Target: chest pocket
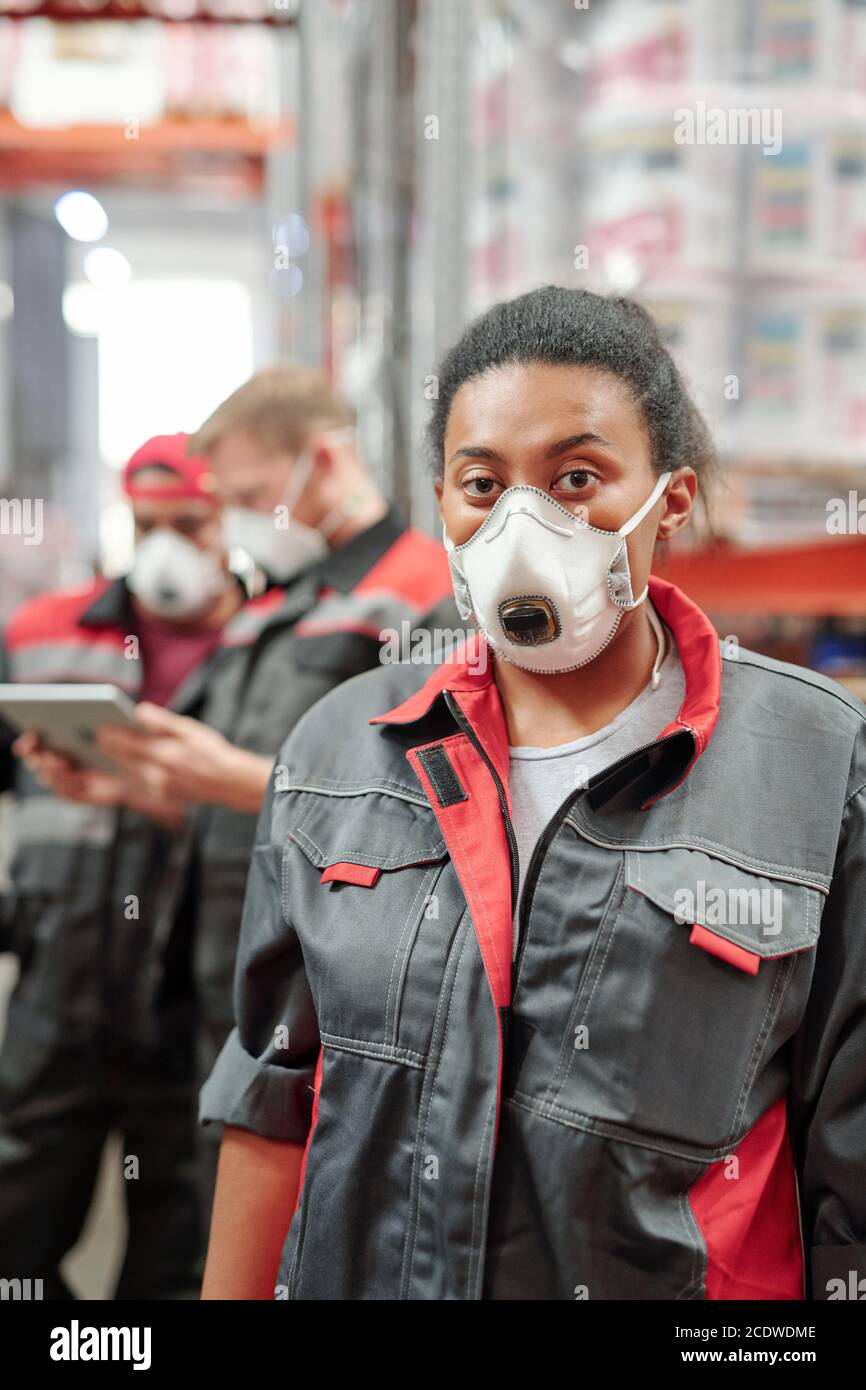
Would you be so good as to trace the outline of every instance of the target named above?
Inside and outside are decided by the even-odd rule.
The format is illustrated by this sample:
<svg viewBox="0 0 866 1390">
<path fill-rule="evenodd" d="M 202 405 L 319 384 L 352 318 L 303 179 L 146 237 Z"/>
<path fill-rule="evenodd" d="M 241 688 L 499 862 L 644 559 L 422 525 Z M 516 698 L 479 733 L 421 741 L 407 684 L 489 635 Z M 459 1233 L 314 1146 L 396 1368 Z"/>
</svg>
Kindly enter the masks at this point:
<svg viewBox="0 0 866 1390">
<path fill-rule="evenodd" d="M 303 791 L 294 795 L 283 862 L 283 910 L 300 937 L 323 1042 L 332 1046 L 421 1066 L 425 1060 L 449 952 L 465 905 L 434 815 L 430 809 L 381 790 L 338 796 Z"/>
<path fill-rule="evenodd" d="M 808 992 L 823 900 L 820 890 L 792 881 L 768 878 L 691 849 L 677 849 L 625 853 L 618 903 L 612 903 L 583 968 L 552 1091 L 554 1104 L 649 1135 L 717 1149 L 740 1133 L 752 1086 L 799 1024 Z"/>
</svg>

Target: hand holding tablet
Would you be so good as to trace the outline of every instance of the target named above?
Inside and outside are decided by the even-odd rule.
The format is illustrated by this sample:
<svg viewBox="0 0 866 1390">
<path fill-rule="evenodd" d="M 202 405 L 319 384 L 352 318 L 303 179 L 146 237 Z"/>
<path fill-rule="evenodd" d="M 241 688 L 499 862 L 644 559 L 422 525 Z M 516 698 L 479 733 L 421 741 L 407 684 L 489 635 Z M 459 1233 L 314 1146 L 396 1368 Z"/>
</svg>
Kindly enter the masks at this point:
<svg viewBox="0 0 866 1390">
<path fill-rule="evenodd" d="M 0 716 L 16 730 L 37 735 L 41 746 L 67 757 L 79 766 L 105 772 L 118 772 L 117 765 L 97 746 L 97 730 L 107 724 L 137 729 L 134 703 L 116 686 L 100 684 L 14 684 L 0 684 Z"/>
</svg>

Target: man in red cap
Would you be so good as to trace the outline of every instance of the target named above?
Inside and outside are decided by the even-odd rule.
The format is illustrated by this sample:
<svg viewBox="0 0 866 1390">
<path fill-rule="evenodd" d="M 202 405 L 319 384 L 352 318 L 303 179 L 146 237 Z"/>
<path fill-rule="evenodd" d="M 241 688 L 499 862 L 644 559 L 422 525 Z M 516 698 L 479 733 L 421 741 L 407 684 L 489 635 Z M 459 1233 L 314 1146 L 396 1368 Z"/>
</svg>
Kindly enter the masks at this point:
<svg viewBox="0 0 866 1390">
<path fill-rule="evenodd" d="M 239 587 L 229 579 L 223 542 L 216 480 L 205 459 L 186 454 L 188 436 L 179 434 L 152 438 L 133 455 L 125 468 L 124 489 L 132 505 L 135 527 L 135 559 L 127 580 L 137 614 L 144 682 L 140 697 L 166 706 L 185 676 L 205 659 L 217 644 L 224 624 L 242 603 Z"/>
<path fill-rule="evenodd" d="M 121 1134 L 129 1241 L 116 1292 L 119 1298 L 196 1297 L 202 1244 L 201 1153 L 195 1111 L 200 1076 L 188 912 L 184 911 L 195 841 L 186 804 L 150 792 L 136 777 L 82 769 L 25 734 L 16 741 L 13 892 L 9 947 L 22 960 L 0 1059 L 0 1248 L 5 1272 L 42 1280 L 44 1298 L 70 1297 L 59 1264 L 79 1236 L 93 1193 L 104 1142 L 111 1131 Z M 228 567 L 217 482 L 205 459 L 188 455 L 186 434 L 152 438 L 131 457 L 123 476 L 135 523 L 135 558 L 126 578 L 39 596 L 15 611 L 6 629 L 0 680 L 109 683 L 151 707 L 192 708 L 207 692 L 215 667 L 241 649 L 252 602 Z"/>
</svg>

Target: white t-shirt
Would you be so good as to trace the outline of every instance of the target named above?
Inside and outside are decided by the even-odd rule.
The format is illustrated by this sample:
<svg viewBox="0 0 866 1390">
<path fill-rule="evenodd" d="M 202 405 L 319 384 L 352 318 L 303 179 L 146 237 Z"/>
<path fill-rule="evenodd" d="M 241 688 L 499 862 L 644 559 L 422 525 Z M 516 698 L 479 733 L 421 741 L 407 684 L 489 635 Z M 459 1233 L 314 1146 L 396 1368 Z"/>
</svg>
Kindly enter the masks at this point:
<svg viewBox="0 0 866 1390">
<path fill-rule="evenodd" d="M 665 627 L 668 643 L 667 653 L 659 669 L 659 684 L 655 690 L 650 682 L 632 702 L 609 724 L 596 732 L 562 745 L 544 748 L 517 745 L 510 748 L 509 787 L 513 826 L 517 842 L 520 874 L 518 909 L 514 915 L 513 953 L 516 953 L 519 906 L 528 867 L 537 841 L 565 799 L 593 776 L 629 753 L 653 741 L 665 726 L 676 717 L 685 697 L 685 676 L 672 633 Z"/>
</svg>

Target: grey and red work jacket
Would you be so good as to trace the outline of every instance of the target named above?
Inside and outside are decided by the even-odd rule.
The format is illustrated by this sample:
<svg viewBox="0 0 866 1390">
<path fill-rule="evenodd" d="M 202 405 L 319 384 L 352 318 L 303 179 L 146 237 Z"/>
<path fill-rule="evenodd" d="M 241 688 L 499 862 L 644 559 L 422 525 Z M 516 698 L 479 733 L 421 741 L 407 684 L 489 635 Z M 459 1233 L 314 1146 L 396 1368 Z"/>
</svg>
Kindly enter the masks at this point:
<svg viewBox="0 0 866 1390">
<path fill-rule="evenodd" d="M 97 1057 L 121 1043 L 154 1046 L 164 1036 L 167 992 L 177 993 L 165 966 L 177 950 L 176 932 L 190 939 L 204 1077 L 232 1026 L 231 988 L 246 878 L 258 816 L 214 804 L 193 807 L 182 830 L 169 832 L 137 812 L 67 802 L 47 792 L 9 752 L 11 732 L 0 729 L 0 790 L 13 789 L 11 891 L 4 901 L 4 947 L 21 957 L 21 976 L 10 1006 L 7 1034 L 0 1060 L 0 1104 L 37 1090 L 61 1059 L 95 1049 Z M 181 685 L 170 706 L 220 731 L 237 746 L 272 759 L 299 718 L 336 684 L 379 664 L 382 633 L 404 626 L 415 632 L 441 612 L 455 618 L 447 560 L 440 545 L 406 526 L 395 509 L 285 586 L 248 598 L 222 630 L 219 646 Z M 0 653 L 0 679 L 14 681 L 112 683 L 137 700 L 144 675 L 133 641 L 135 618 L 125 583 L 99 580 L 88 587 L 34 598 L 11 616 Z"/>
<path fill-rule="evenodd" d="M 512 903 L 518 868 L 509 808 L 507 731 L 491 666 L 467 658 L 424 673 L 405 664 L 358 677 L 327 697 L 303 719 L 280 753 L 283 775 L 263 809 L 247 894 L 235 984 L 236 1026 L 202 1092 L 200 1116 L 306 1145 L 299 1197 L 285 1242 L 275 1296 L 293 1299 L 819 1299 L 850 1296 L 866 1268 L 866 709 L 843 689 L 817 674 L 721 643 L 707 618 L 674 586 L 653 578 L 650 597 L 677 640 L 687 688 L 678 717 L 651 742 L 573 790 L 544 830 L 528 866 L 512 963 Z"/>
</svg>

